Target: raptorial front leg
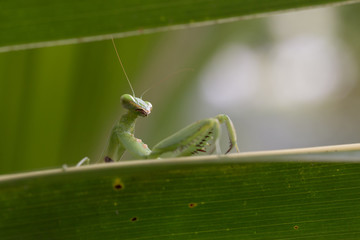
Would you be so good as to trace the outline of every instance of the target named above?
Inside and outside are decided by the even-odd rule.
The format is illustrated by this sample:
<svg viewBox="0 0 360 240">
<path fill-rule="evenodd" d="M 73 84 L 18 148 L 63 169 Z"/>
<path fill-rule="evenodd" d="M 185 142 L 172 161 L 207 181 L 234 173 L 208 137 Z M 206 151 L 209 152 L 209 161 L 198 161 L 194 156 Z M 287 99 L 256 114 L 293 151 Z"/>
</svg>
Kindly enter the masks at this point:
<svg viewBox="0 0 360 240">
<path fill-rule="evenodd" d="M 146 144 L 142 142 L 142 140 L 135 137 L 132 133 L 126 132 L 120 132 L 114 131 L 111 136 L 111 140 L 105 153 L 102 158 L 104 162 L 108 162 L 119 161 L 126 150 L 127 150 L 134 156 L 138 158 L 147 158 L 147 157 L 151 152 L 151 151 Z"/>
<path fill-rule="evenodd" d="M 140 139 L 135 137 L 133 134 L 129 133 L 122 133 L 120 134 L 119 135 L 119 139 L 125 148 L 127 150 L 131 152 L 131 154 L 139 158 L 145 159 L 146 158 L 151 154 L 151 151 L 145 143 Z"/>
<path fill-rule="evenodd" d="M 109 140 L 108 145 L 106 149 L 100 159 L 101 162 L 110 162 L 119 161 L 124 153 L 125 151 L 125 149 L 122 143 L 119 138 L 119 137 L 115 128 L 114 128 L 112 132 Z"/>
</svg>

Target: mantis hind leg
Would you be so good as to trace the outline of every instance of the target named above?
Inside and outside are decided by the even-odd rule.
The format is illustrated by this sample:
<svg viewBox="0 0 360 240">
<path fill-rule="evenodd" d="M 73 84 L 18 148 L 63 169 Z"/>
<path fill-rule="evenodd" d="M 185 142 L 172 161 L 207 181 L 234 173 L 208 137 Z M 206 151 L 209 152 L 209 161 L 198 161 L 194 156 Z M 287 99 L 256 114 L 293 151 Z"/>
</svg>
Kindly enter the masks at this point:
<svg viewBox="0 0 360 240">
<path fill-rule="evenodd" d="M 234 146 L 238 152 L 239 150 L 236 141 L 236 133 L 233 125 L 230 119 L 227 115 L 222 114 L 212 118 L 201 120 L 190 125 L 186 127 L 178 132 L 163 140 L 153 147 L 151 154 L 146 158 L 155 158 L 160 157 L 164 155 L 167 157 L 172 157 L 187 156 L 204 153 L 211 154 L 215 150 L 218 139 L 220 132 L 220 124 L 225 123 L 229 135 L 230 143 L 229 148 L 226 153 L 228 153 Z"/>
<path fill-rule="evenodd" d="M 214 118 L 218 119 L 220 123 L 225 123 L 227 130 L 229 138 L 229 149 L 224 153 L 226 154 L 231 151 L 231 150 L 234 146 L 236 150 L 238 152 L 240 152 L 237 144 L 237 138 L 235 129 L 233 124 L 231 120 L 227 115 L 223 114 L 219 114 Z"/>
<path fill-rule="evenodd" d="M 76 165 L 76 167 L 79 167 L 83 165 L 84 164 L 89 165 L 90 163 L 90 159 L 87 157 L 85 157 L 79 161 Z"/>
</svg>

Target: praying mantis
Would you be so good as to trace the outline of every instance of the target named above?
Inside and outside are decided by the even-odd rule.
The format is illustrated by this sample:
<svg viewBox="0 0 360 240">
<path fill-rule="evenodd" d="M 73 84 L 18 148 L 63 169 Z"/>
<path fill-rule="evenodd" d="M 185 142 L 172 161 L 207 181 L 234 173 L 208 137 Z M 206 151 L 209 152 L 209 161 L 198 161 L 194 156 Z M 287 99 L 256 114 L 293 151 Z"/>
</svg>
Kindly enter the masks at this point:
<svg viewBox="0 0 360 240">
<path fill-rule="evenodd" d="M 113 37 L 112 42 L 118 59 L 133 94 L 125 94 L 121 96 L 121 101 L 122 105 L 127 111 L 114 126 L 109 139 L 107 148 L 98 162 L 119 162 L 126 149 L 135 157 L 143 159 L 152 159 L 164 157 L 173 157 L 188 156 L 198 154 L 212 154 L 216 148 L 218 154 L 220 154 L 218 143 L 221 129 L 219 125 L 225 123 L 229 138 L 229 147 L 225 154 L 229 153 L 234 146 L 239 153 L 235 128 L 230 118 L 224 114 L 220 114 L 212 118 L 204 119 L 196 122 L 186 127 L 161 141 L 151 149 L 140 139 L 134 136 L 135 122 L 138 117 L 146 117 L 151 113 L 152 107 L 151 103 L 135 96 L 135 94 L 119 55 Z M 89 163 L 89 158 L 85 157 L 76 165 L 79 166 L 85 162 Z"/>
</svg>

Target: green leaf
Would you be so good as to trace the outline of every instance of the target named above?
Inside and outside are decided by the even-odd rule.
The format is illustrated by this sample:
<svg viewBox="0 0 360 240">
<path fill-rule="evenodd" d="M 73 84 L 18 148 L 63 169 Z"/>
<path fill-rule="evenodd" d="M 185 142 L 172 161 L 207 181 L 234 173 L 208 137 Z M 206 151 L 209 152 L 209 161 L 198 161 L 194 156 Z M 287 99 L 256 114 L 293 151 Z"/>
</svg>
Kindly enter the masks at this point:
<svg viewBox="0 0 360 240">
<path fill-rule="evenodd" d="M 235 154 L 226 156 L 212 156 L 156 160 L 128 161 L 111 164 L 102 164 L 76 168 L 68 168 L 1 176 L 0 181 L 0 225 L 1 239 L 179 239 L 356 239 L 359 233 L 360 223 L 360 193 L 359 189 L 360 175 L 360 144 L 309 149 Z"/>
<path fill-rule="evenodd" d="M 323 5 L 348 3 L 358 1 L 340 0 L 319 0 L 313 1 L 301 0 L 297 1 L 277 0 L 270 1 L 266 0 L 229 0 L 225 1 L 213 0 L 198 0 L 194 1 L 174 0 L 170 1 L 162 0 L 135 1 L 131 0 L 110 0 L 106 1 L 96 0 L 79 1 L 67 0 L 55 0 L 51 1 L 37 0 L 1 0 L 0 5 L 0 30 L 1 34 L 0 43 L 0 51 L 4 51 L 60 44 L 109 39 L 111 34 L 119 33 L 114 36 L 119 37 L 187 27 L 192 26 L 199 26 L 222 22 L 234 21 L 252 16 L 291 9 L 296 9 Z"/>
</svg>

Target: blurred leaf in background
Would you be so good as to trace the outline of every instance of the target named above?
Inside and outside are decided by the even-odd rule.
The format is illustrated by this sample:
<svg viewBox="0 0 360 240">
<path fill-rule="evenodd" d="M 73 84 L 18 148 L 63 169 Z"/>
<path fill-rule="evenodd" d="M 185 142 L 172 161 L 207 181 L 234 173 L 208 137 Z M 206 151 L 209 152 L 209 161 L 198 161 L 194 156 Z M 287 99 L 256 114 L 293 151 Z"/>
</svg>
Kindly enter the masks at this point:
<svg viewBox="0 0 360 240">
<path fill-rule="evenodd" d="M 143 98 L 153 103 L 154 109 L 149 117 L 138 121 L 136 134 L 152 147 L 157 142 L 188 124 L 197 120 L 223 113 L 231 116 L 239 135 L 239 145 L 242 151 L 261 150 L 359 142 L 360 131 L 357 126 L 360 118 L 357 104 L 359 100 L 359 43 L 358 15 L 359 4 L 334 8 L 325 8 L 279 15 L 271 17 L 197 28 L 125 38 L 116 40 L 119 52 L 138 96 L 151 86 Z M 46 168 L 68 164 L 72 165 L 85 156 L 97 159 L 105 146 L 111 127 L 123 112 L 119 100 L 121 95 L 130 92 L 110 41 L 97 42 L 4 53 L 0 53 L 0 101 L 1 107 L 0 130 L 1 134 L 0 155 L 0 173 Z"/>
<path fill-rule="evenodd" d="M 216 50 L 199 76 L 199 83 L 196 95 L 198 105 L 193 106 L 201 111 L 210 110 L 207 114 L 212 115 L 219 111 L 227 111 L 232 118 L 236 118 L 235 123 L 239 136 L 239 144 L 243 151 L 316 146 L 359 142 L 359 133 L 357 125 L 359 118 L 357 102 L 359 98 L 358 92 L 358 54 L 354 32 L 360 31 L 355 26 L 358 21 L 353 18 L 350 25 L 345 22 L 352 14 L 358 15 L 359 4 L 346 7 L 318 9 L 274 16 L 266 19 L 268 38 L 263 42 L 255 46 L 234 38 L 232 42 L 224 43 L 223 47 Z M 353 34 L 352 43 L 345 39 L 345 31 Z M 344 11 L 348 12 L 347 17 L 341 18 Z M 213 106 L 205 109 L 199 106 Z M 194 102 L 192 98 L 187 104 Z"/>
</svg>

